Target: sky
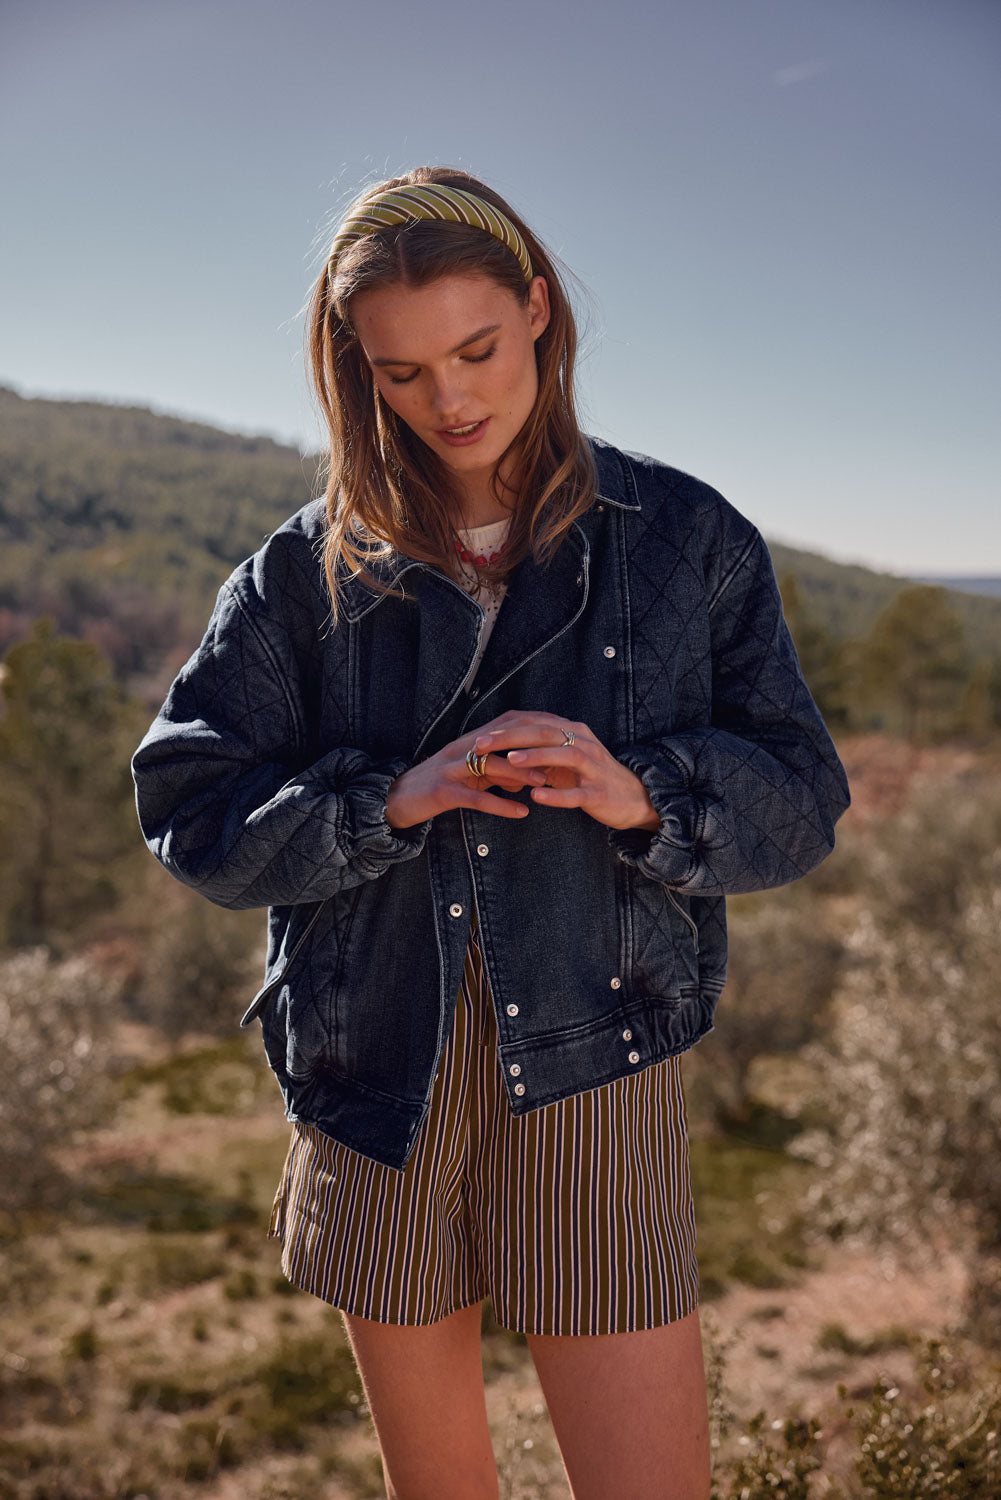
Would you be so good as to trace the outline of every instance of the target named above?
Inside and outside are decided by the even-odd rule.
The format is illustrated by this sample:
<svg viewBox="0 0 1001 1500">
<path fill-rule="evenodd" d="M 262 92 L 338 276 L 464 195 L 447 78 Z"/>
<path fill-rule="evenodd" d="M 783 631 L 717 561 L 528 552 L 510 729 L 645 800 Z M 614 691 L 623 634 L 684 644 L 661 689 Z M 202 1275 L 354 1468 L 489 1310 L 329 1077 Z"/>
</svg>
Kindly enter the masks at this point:
<svg viewBox="0 0 1001 1500">
<path fill-rule="evenodd" d="M 504 0 L 381 0 L 378 5 L 305 0 L 0 0 L 0 381 L 25 395 L 111 399 L 317 448 L 322 436 L 305 386 L 302 309 L 343 211 L 362 186 L 417 164 L 436 161 L 470 170 L 504 194 L 578 278 L 584 335 L 580 375 L 584 427 L 622 447 L 654 455 L 714 485 L 770 539 L 899 574 L 1001 573 L 1001 0 Z"/>
</svg>

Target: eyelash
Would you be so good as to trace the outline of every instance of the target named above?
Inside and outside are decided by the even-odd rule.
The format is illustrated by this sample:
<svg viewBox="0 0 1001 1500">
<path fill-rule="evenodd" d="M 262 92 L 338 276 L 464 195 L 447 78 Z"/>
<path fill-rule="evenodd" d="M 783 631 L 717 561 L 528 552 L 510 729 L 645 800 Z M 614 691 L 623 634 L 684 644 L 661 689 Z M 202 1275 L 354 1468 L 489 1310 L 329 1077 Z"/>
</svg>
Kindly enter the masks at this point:
<svg viewBox="0 0 1001 1500">
<path fill-rule="evenodd" d="M 474 356 L 464 356 L 467 362 L 480 364 L 487 361 L 494 355 L 497 346 L 494 344 L 487 349 L 482 355 Z M 415 370 L 410 376 L 404 377 L 397 377 L 390 375 L 390 382 L 397 385 L 408 384 L 414 380 L 419 372 Z"/>
</svg>

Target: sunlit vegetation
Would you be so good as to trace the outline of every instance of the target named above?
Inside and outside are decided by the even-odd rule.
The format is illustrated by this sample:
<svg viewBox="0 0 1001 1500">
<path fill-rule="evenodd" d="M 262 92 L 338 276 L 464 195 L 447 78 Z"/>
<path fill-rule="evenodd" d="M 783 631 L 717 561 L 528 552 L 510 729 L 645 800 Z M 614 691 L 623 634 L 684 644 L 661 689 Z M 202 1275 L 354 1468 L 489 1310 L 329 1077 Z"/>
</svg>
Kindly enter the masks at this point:
<svg viewBox="0 0 1001 1500">
<path fill-rule="evenodd" d="M 248 1500 L 354 1499 L 383 1493 L 374 1435 L 337 1313 L 289 1285 L 265 1230 L 289 1135 L 257 1032 L 236 1025 L 263 967 L 264 913 L 219 911 L 170 880 L 140 844 L 127 762 L 171 673 L 195 643 L 220 579 L 311 492 L 312 466 L 290 450 L 129 408 L 27 401 L 0 390 L 0 1041 L 7 1064 L 0 1099 L 0 1500 L 102 1500 L 238 1494 Z M 776 549 L 788 620 L 806 673 L 854 777 L 856 747 L 871 747 L 831 859 L 794 886 L 730 900 L 731 969 L 714 1030 L 684 1061 L 715 1452 L 715 1500 L 885 1500 L 1001 1494 L 998 1457 L 1001 1308 L 1001 1096 L 996 991 L 1001 962 L 1001 604 Z M 965 1267 L 959 1315 L 920 1330 L 889 1309 L 863 1324 L 832 1299 L 801 1340 L 785 1309 L 842 1252 L 915 1264 L 932 1276 L 944 1245 Z M 506 1500 L 566 1496 L 555 1443 L 523 1338 L 498 1328 L 487 1303 L 483 1316 L 488 1405 Z M 779 1374 L 781 1397 L 758 1399 L 766 1370 Z"/>
</svg>

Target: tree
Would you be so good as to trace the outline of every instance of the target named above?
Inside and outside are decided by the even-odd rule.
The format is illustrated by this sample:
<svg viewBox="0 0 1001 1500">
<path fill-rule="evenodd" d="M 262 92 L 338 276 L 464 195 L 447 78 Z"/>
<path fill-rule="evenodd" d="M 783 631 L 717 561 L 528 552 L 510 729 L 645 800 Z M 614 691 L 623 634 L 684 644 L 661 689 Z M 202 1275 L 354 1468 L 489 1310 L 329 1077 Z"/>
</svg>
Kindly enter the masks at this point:
<svg viewBox="0 0 1001 1500">
<path fill-rule="evenodd" d="M 9 649 L 0 667 L 0 935 L 13 947 L 65 939 L 95 912 L 114 902 L 124 875 L 123 867 L 140 850 L 128 756 L 140 735 L 138 711 L 114 682 L 109 663 L 93 644 L 55 635 L 50 619 L 38 620 L 28 638 Z"/>
<path fill-rule="evenodd" d="M 804 677 L 822 714 L 829 725 L 846 726 L 850 719 L 850 692 L 844 642 L 840 642 L 807 605 L 795 574 L 790 572 L 783 575 L 780 585 L 784 616 L 792 636 Z"/>
<path fill-rule="evenodd" d="M 912 741 L 949 732 L 953 727 L 971 669 L 965 646 L 963 623 L 949 602 L 945 587 L 918 585 L 901 589 L 879 615 L 861 649 L 862 688 L 869 699 L 895 710 L 905 737 Z"/>
</svg>

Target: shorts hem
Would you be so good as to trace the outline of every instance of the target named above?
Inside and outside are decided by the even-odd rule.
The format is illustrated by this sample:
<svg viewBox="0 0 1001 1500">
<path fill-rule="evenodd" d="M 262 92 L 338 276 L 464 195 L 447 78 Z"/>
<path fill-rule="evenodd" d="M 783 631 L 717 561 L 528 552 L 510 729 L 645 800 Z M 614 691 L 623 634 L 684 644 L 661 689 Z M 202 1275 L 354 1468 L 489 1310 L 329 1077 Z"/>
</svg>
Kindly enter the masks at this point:
<svg viewBox="0 0 1001 1500">
<path fill-rule="evenodd" d="M 651 1321 L 644 1320 L 636 1322 L 625 1328 L 582 1329 L 575 1332 L 561 1328 L 541 1328 L 529 1327 L 524 1320 L 507 1321 L 494 1310 L 494 1321 L 507 1332 L 536 1337 L 605 1337 L 617 1334 L 652 1331 L 657 1328 L 677 1322 L 699 1310 L 701 1304 L 696 1300 L 686 1310 L 682 1310 L 673 1316 L 662 1317 Z"/>
</svg>

